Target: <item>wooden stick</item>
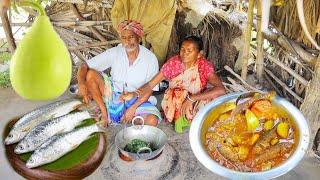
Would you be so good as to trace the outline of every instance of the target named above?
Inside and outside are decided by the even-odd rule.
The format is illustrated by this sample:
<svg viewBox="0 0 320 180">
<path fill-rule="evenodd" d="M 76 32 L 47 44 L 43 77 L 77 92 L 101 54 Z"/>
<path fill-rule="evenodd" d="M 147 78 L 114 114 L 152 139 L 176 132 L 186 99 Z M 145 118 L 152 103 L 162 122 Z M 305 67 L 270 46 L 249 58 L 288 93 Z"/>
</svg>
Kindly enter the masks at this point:
<svg viewBox="0 0 320 180">
<path fill-rule="evenodd" d="M 302 103 L 303 101 L 304 100 L 300 97 L 288 87 L 286 87 L 288 86 L 284 83 L 278 78 L 269 70 L 266 68 L 264 69 L 267 74 L 271 77 L 282 87 L 288 92 L 296 99 L 300 102 Z"/>
<path fill-rule="evenodd" d="M 238 79 L 244 84 L 247 88 L 252 90 L 255 91 L 262 93 L 264 92 L 260 90 L 255 88 L 250 85 L 243 79 L 230 68 L 229 66 L 225 65 L 224 68 Z"/>
<path fill-rule="evenodd" d="M 254 0 L 249 0 L 248 14 L 247 17 L 247 24 L 244 36 L 244 41 L 245 41 L 243 49 L 242 64 L 242 69 L 241 76 L 245 81 L 247 77 L 247 75 L 248 61 L 250 57 L 250 49 L 251 35 L 253 20 L 253 14 L 254 4 Z"/>
<path fill-rule="evenodd" d="M 111 41 L 100 42 L 96 43 L 88 44 L 80 46 L 71 47 L 67 48 L 71 51 L 74 51 L 86 48 L 94 47 L 98 47 L 108 45 L 121 43 L 120 42 L 119 40 L 113 40 Z"/>
<path fill-rule="evenodd" d="M 2 6 L 0 10 L 1 16 L 1 20 L 3 24 L 3 28 L 5 32 L 6 37 L 10 51 L 12 54 L 15 51 L 16 47 L 16 46 L 12 32 L 9 20 L 7 13 L 8 7 L 3 6 L 3 8 Z"/>
<path fill-rule="evenodd" d="M 98 2 L 100 1 L 89 1 L 88 0 L 87 5 L 98 5 L 99 7 L 110 8 L 110 9 L 112 8 L 112 4 L 110 4 L 108 0 L 101 0 L 103 1 Z M 84 3 L 85 5 L 84 0 L 57 0 L 55 1 L 67 3 L 79 4 L 83 5 Z"/>
<path fill-rule="evenodd" d="M 95 27 L 88 27 L 93 34 L 101 41 L 107 41 L 107 39 L 102 35 L 101 34 Z M 73 12 L 77 17 L 78 18 L 82 21 L 86 20 L 85 19 L 80 13 L 77 8 L 75 4 L 70 4 L 70 7 Z"/>
<path fill-rule="evenodd" d="M 247 89 L 236 82 L 236 81 L 229 77 L 227 77 L 228 81 L 232 84 L 232 89 L 233 87 L 234 91 L 248 91 L 251 89 Z"/>
<path fill-rule="evenodd" d="M 283 63 L 272 56 L 270 54 L 266 53 L 267 58 L 271 61 L 278 65 L 279 66 L 283 69 L 285 70 L 291 75 L 295 78 L 305 86 L 309 85 L 308 84 L 308 81 L 304 79 L 304 78 L 289 67 L 288 67 Z"/>
<path fill-rule="evenodd" d="M 261 0 L 257 0 L 257 17 L 256 15 L 257 23 L 257 54 L 256 61 L 257 75 L 259 83 L 263 83 L 263 72 L 264 67 L 263 64 L 264 60 L 263 55 L 264 50 L 263 49 L 263 44 L 264 40 L 263 38 L 263 34 L 261 30 L 261 19 L 262 13 Z"/>
<path fill-rule="evenodd" d="M 101 25 L 112 26 L 112 22 L 110 21 L 61 21 L 57 22 L 50 22 L 54 25 L 53 26 L 63 27 L 78 26 L 85 26 L 83 27 L 92 26 L 96 26 Z M 30 26 L 34 23 L 11 23 L 11 26 Z M 0 26 L 2 26 L 5 24 L 1 23 L 0 22 Z"/>
<path fill-rule="evenodd" d="M 279 95 L 283 93 L 280 91 L 280 90 L 268 76 L 269 75 L 264 74 L 264 76 L 266 79 L 270 84 L 273 88 L 275 91 L 276 89 L 277 94 L 279 94 Z"/>
</svg>

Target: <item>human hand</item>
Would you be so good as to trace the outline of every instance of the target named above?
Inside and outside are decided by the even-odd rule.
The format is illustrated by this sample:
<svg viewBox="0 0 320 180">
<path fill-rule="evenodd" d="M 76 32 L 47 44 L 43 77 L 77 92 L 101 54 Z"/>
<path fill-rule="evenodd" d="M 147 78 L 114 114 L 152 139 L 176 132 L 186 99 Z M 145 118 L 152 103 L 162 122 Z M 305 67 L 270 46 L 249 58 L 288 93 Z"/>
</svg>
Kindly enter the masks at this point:
<svg viewBox="0 0 320 180">
<path fill-rule="evenodd" d="M 108 126 L 110 122 L 109 121 L 108 115 L 104 113 L 103 113 L 100 122 L 101 120 L 101 126 L 103 127 L 107 127 Z"/>
<path fill-rule="evenodd" d="M 130 123 L 132 119 L 133 119 L 135 115 L 136 107 L 132 106 L 128 108 L 125 112 L 123 116 L 122 122 L 126 123 Z"/>
<path fill-rule="evenodd" d="M 193 116 L 193 102 L 192 102 L 187 99 L 183 102 L 183 103 L 181 107 L 180 115 L 187 118 L 190 122 L 192 120 Z"/>
<path fill-rule="evenodd" d="M 83 102 L 86 104 L 88 104 L 90 101 L 90 96 L 89 98 L 88 90 L 85 84 L 81 83 L 79 83 L 79 95 L 83 98 Z"/>
<path fill-rule="evenodd" d="M 126 92 L 122 94 L 121 94 L 119 98 L 119 101 L 124 102 L 122 101 L 127 101 L 133 98 L 134 96 L 135 98 L 135 93 L 133 92 Z"/>
</svg>

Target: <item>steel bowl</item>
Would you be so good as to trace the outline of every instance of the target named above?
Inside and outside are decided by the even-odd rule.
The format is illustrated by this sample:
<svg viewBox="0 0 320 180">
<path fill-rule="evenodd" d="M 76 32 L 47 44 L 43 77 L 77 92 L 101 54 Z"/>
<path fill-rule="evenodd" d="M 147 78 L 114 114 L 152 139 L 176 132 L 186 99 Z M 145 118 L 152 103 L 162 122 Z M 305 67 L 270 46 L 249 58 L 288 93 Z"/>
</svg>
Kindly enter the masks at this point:
<svg viewBox="0 0 320 180">
<path fill-rule="evenodd" d="M 244 93 L 231 93 L 220 97 L 209 103 L 200 110 L 195 117 L 191 125 L 189 134 L 189 138 L 192 150 L 197 159 L 207 168 L 214 173 L 218 174 L 224 177 L 232 179 L 268 179 L 275 178 L 282 175 L 286 173 L 295 167 L 303 157 L 307 150 L 310 138 L 310 130 L 307 122 L 305 118 L 299 110 L 287 100 L 283 98 L 277 96 L 273 99 L 272 103 L 275 105 L 280 107 L 286 111 L 291 117 L 295 123 L 299 132 L 299 137 L 298 144 L 294 152 L 285 162 L 278 166 L 269 170 L 260 172 L 242 172 L 229 169 L 221 165 L 211 158 L 207 152 L 205 148 L 205 134 L 213 121 L 207 118 L 210 113 L 217 108 L 222 104 L 229 101 L 235 101 L 237 97 L 238 97 Z"/>
<path fill-rule="evenodd" d="M 141 116 L 136 116 L 132 121 L 132 126 L 130 127 L 126 127 L 117 133 L 115 139 L 115 144 L 116 146 L 123 155 L 131 159 L 132 160 L 146 160 L 151 159 L 155 157 L 161 153 L 164 148 L 167 141 L 167 137 L 165 133 L 160 129 L 156 127 L 147 125 L 136 125 L 134 124 L 136 119 L 141 119 L 143 122 L 142 124 L 144 124 L 144 120 Z M 149 148 L 143 148 L 139 149 L 137 153 L 134 153 L 128 152 L 124 150 L 125 146 L 130 143 L 133 139 L 139 139 L 152 144 L 157 149 L 153 151 Z M 141 153 L 145 151 L 149 151 L 145 153 Z"/>
</svg>

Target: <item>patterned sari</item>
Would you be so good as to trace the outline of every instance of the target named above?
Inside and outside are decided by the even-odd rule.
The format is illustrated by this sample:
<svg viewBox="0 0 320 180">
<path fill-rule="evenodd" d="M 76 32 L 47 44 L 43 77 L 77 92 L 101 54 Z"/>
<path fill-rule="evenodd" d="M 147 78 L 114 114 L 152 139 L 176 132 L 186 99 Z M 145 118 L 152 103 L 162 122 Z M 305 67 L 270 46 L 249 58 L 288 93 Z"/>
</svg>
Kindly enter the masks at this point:
<svg viewBox="0 0 320 180">
<path fill-rule="evenodd" d="M 161 104 L 163 110 L 166 118 L 169 122 L 176 121 L 180 116 L 181 107 L 186 98 L 189 93 L 192 94 L 196 94 L 200 92 L 205 88 L 201 86 L 200 75 L 198 71 L 198 65 L 196 65 L 184 71 L 180 74 L 169 81 L 169 87 L 166 91 L 164 95 L 164 97 Z M 193 108 L 193 115 L 206 103 L 209 101 L 199 101 L 197 102 L 196 102 Z"/>
</svg>

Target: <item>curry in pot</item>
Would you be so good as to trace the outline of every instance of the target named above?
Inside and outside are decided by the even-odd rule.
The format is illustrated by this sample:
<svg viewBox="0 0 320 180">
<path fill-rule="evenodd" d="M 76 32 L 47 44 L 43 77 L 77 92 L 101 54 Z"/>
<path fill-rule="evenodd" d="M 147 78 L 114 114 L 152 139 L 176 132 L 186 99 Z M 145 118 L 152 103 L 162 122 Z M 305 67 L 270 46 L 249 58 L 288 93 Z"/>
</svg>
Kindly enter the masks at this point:
<svg viewBox="0 0 320 180">
<path fill-rule="evenodd" d="M 213 123 L 208 129 L 205 135 L 205 145 L 208 152 L 212 158 L 220 164 L 228 168 L 239 171 L 248 172 L 256 172 L 268 170 L 280 165 L 282 163 L 292 155 L 298 142 L 298 132 L 294 123 L 285 111 L 272 103 L 272 99 L 276 94 L 273 92 L 268 94 L 252 93 L 248 94 L 244 102 L 238 103 L 243 97 L 238 98 L 236 102 L 228 102 L 222 105 L 224 110 L 220 112 L 217 118 L 213 119 Z"/>
</svg>

